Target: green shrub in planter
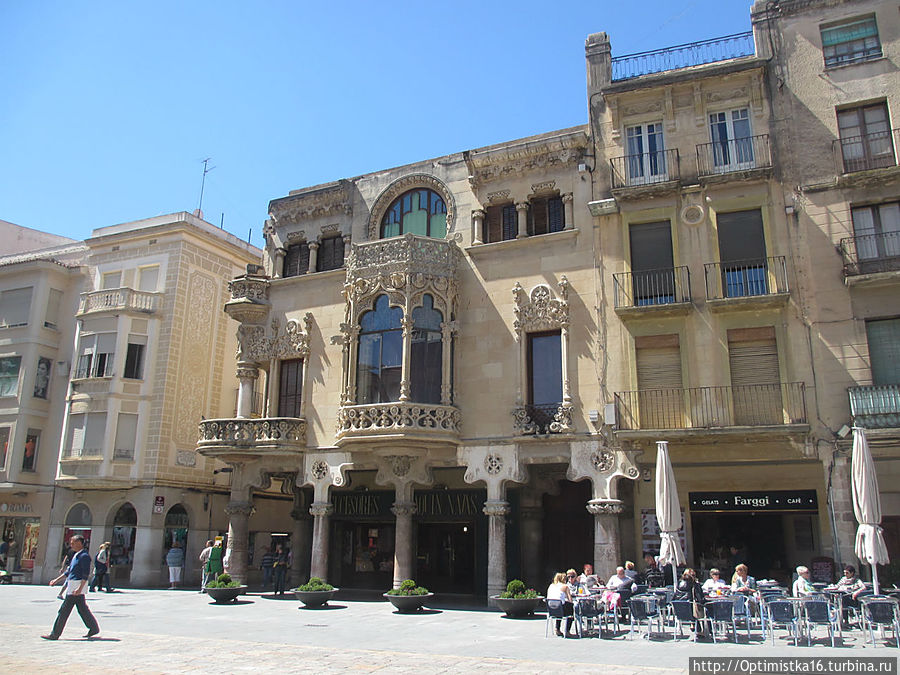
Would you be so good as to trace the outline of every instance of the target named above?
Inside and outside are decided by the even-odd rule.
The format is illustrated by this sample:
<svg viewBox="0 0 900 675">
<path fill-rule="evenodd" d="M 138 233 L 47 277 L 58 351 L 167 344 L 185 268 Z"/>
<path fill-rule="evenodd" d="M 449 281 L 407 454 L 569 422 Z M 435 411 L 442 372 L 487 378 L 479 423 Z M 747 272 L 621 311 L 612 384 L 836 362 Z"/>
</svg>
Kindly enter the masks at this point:
<svg viewBox="0 0 900 675">
<path fill-rule="evenodd" d="M 333 586 L 327 583 L 323 582 L 323 580 L 317 577 L 311 577 L 307 583 L 300 586 L 294 590 L 302 592 L 329 591 L 335 590 Z"/>
<path fill-rule="evenodd" d="M 415 581 L 411 579 L 407 579 L 401 583 L 400 587 L 387 592 L 387 595 L 402 596 L 417 596 L 426 595 L 430 592 L 425 587 L 417 586 Z"/>
<path fill-rule="evenodd" d="M 517 580 L 512 580 L 508 583 L 506 591 L 500 594 L 500 599 L 535 599 L 541 597 L 534 589 L 528 589 L 523 581 L 515 579 Z"/>
<path fill-rule="evenodd" d="M 240 582 L 233 580 L 229 574 L 223 573 L 218 576 L 215 581 L 209 583 L 206 587 L 209 588 L 233 588 L 241 586 Z"/>
</svg>

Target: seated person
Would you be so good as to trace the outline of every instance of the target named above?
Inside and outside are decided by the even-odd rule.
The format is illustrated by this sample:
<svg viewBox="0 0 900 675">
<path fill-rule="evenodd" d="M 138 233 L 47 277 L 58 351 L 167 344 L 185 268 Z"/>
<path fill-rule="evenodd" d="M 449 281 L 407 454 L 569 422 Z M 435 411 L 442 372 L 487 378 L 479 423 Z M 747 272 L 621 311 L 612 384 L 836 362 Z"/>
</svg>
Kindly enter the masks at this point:
<svg viewBox="0 0 900 675">
<path fill-rule="evenodd" d="M 709 573 L 711 577 L 705 581 L 702 586 L 702 590 L 705 595 L 720 594 L 730 587 L 728 585 L 723 579 L 722 581 L 720 571 L 718 568 L 711 568 Z"/>
<path fill-rule="evenodd" d="M 665 585 L 665 577 L 663 572 L 659 567 L 654 556 L 648 552 L 644 555 L 645 567 L 644 578 L 648 586 L 652 588 L 657 588 Z"/>
<path fill-rule="evenodd" d="M 571 568 L 565 572 L 566 582 L 571 595 L 576 595 L 579 593 L 579 589 L 583 589 L 583 585 L 579 582 L 577 572 Z"/>
<path fill-rule="evenodd" d="M 681 579 L 677 585 L 673 599 L 695 603 L 695 612 L 699 610 L 701 614 L 694 613 L 693 630 L 699 632 L 701 629 L 701 622 L 698 616 L 702 616 L 702 607 L 705 601 L 704 595 L 700 585 L 697 581 L 696 576 L 696 572 L 691 568 L 686 568 L 682 574 Z"/>
<path fill-rule="evenodd" d="M 571 628 L 573 623 L 574 609 L 570 590 L 564 573 L 560 572 L 555 574 L 553 581 L 548 588 L 546 595 L 546 600 L 558 600 L 563 602 L 563 613 L 566 618 L 566 635 L 571 635 Z M 555 624 L 556 635 L 561 637 L 565 635 L 561 631 L 561 619 L 556 619 Z"/>
<path fill-rule="evenodd" d="M 744 593 L 750 595 L 754 594 L 756 589 L 756 582 L 755 578 L 749 575 L 749 569 L 746 564 L 741 563 L 736 566 L 731 588 L 733 592 Z"/>
<path fill-rule="evenodd" d="M 616 568 L 616 572 L 607 582 L 603 598 L 610 608 L 618 608 L 621 604 L 621 596 L 619 591 L 632 588 L 633 580 L 626 576 L 624 567 L 620 566 Z"/>
<path fill-rule="evenodd" d="M 833 587 L 843 592 L 841 601 L 845 616 L 844 618 L 845 622 L 848 608 L 859 608 L 859 597 L 871 592 L 857 575 L 855 567 L 849 564 L 844 566 L 843 571 L 843 575 Z"/>
<path fill-rule="evenodd" d="M 792 585 L 792 595 L 795 597 L 801 597 L 810 595 L 816 591 L 810 580 L 810 570 L 805 566 L 799 566 L 796 568 L 797 578 Z"/>
<path fill-rule="evenodd" d="M 643 577 L 636 569 L 634 562 L 630 561 L 626 561 L 624 567 L 626 576 L 633 580 L 633 584 L 643 584 Z"/>
<path fill-rule="evenodd" d="M 585 563 L 583 567 L 583 573 L 578 578 L 578 582 L 582 584 L 587 589 L 595 588 L 599 586 L 599 582 L 597 577 L 593 572 L 593 566 L 589 563 Z"/>
</svg>

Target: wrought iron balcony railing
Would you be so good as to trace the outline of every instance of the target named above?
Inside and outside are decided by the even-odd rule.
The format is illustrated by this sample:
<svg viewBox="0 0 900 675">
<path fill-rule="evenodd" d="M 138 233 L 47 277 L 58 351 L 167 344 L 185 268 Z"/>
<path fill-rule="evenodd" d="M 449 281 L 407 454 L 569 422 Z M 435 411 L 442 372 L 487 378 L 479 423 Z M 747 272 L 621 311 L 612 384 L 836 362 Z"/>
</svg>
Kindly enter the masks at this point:
<svg viewBox="0 0 900 675">
<path fill-rule="evenodd" d="M 896 166 L 895 147 L 899 138 L 900 130 L 894 129 L 870 133 L 865 135 L 842 138 L 833 141 L 836 163 L 842 173 L 847 174 L 862 171 Z"/>
<path fill-rule="evenodd" d="M 561 403 L 538 404 L 530 404 L 518 407 L 513 410 L 514 424 L 515 433 L 521 435 L 541 435 L 573 432 L 574 428 L 571 405 Z"/>
<path fill-rule="evenodd" d="M 677 148 L 653 152 L 610 158 L 612 181 L 612 189 L 618 189 L 645 186 L 680 180 L 680 160 Z"/>
<path fill-rule="evenodd" d="M 437 439 L 455 438 L 460 434 L 461 414 L 458 408 L 446 405 L 408 402 L 388 402 L 383 403 L 342 406 L 338 415 L 338 439 L 388 435 L 396 435 L 425 436 Z"/>
<path fill-rule="evenodd" d="M 211 419 L 201 421 L 199 427 L 198 451 L 202 454 L 214 455 L 237 451 L 244 453 L 280 451 L 300 451 L 305 447 L 307 423 L 305 419 L 299 418 L 236 418 L 234 419 Z"/>
<path fill-rule="evenodd" d="M 96 312 L 112 311 L 121 312 L 135 312 L 151 314 L 158 310 L 160 294 L 123 287 L 112 289 L 106 289 L 82 293 L 78 316 Z"/>
<path fill-rule="evenodd" d="M 772 168 L 772 163 L 769 138 L 768 133 L 754 136 L 721 140 L 697 145 L 698 175 L 704 177 L 729 174 L 757 169 Z"/>
<path fill-rule="evenodd" d="M 760 296 L 783 294 L 789 292 L 785 256 L 772 256 L 766 258 L 710 263 L 704 264 L 707 299 L 712 300 Z"/>
<path fill-rule="evenodd" d="M 804 382 L 751 385 L 652 389 L 615 393 L 616 418 L 619 430 L 645 430 L 700 429 L 745 426 L 775 426 L 807 423 Z"/>
<path fill-rule="evenodd" d="M 623 308 L 644 307 L 691 302 L 690 274 L 688 266 L 681 266 L 673 268 L 619 273 L 614 274 L 615 298 L 615 308 Z"/>
<path fill-rule="evenodd" d="M 900 428 L 900 385 L 874 385 L 866 386 L 852 387 L 848 389 L 851 411 L 855 425 L 871 429 L 880 428 Z"/>
<path fill-rule="evenodd" d="M 900 270 L 900 231 L 895 231 L 864 235 L 859 235 L 841 239 L 840 246 L 844 264 L 843 269 L 845 276 L 850 276 Z"/>
<path fill-rule="evenodd" d="M 612 81 L 625 80 L 645 75 L 755 55 L 755 45 L 752 32 L 745 32 L 712 39 L 612 58 Z"/>
</svg>

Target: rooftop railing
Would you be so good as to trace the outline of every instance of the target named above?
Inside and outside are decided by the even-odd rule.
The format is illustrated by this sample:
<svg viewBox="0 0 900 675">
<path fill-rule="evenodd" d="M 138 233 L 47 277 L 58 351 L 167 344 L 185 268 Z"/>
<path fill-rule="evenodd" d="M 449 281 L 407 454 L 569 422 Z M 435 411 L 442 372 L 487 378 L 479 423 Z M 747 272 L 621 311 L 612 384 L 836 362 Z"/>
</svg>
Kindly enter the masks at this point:
<svg viewBox="0 0 900 675">
<path fill-rule="evenodd" d="M 612 58 L 612 81 L 620 81 L 651 74 L 755 55 L 755 45 L 752 32 L 744 32 L 726 36 L 654 50 L 626 55 Z"/>
<path fill-rule="evenodd" d="M 895 271 L 900 271 L 900 230 L 879 233 L 853 236 L 841 239 L 840 248 L 844 263 L 843 270 L 845 276 L 850 276 Z"/>
</svg>

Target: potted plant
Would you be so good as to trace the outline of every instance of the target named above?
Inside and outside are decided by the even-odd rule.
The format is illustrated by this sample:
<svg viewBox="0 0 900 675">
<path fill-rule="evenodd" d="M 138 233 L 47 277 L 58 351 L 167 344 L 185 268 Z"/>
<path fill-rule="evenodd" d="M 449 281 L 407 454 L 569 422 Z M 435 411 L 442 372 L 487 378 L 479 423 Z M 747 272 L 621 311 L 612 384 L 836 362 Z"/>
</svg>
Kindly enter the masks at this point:
<svg viewBox="0 0 900 675">
<path fill-rule="evenodd" d="M 207 594 L 213 599 L 215 603 L 220 604 L 236 601 L 237 597 L 245 593 L 247 587 L 232 579 L 229 574 L 224 573 L 217 576 L 215 580 L 209 583 L 206 587 Z"/>
<path fill-rule="evenodd" d="M 407 579 L 401 583 L 400 587 L 389 591 L 383 595 L 389 600 L 399 613 L 410 613 L 415 612 L 421 609 L 427 600 L 433 597 L 433 593 L 429 592 L 426 588 L 419 586 L 411 579 Z"/>
<path fill-rule="evenodd" d="M 531 615 L 542 605 L 544 598 L 533 589 L 526 587 L 525 583 L 515 578 L 508 583 L 506 591 L 499 595 L 491 596 L 491 601 L 510 618 L 519 618 Z"/>
<path fill-rule="evenodd" d="M 339 589 L 334 587 L 317 577 L 311 577 L 308 582 L 294 589 L 295 596 L 306 606 L 310 608 L 317 608 L 326 605 L 327 603 Z"/>
</svg>

